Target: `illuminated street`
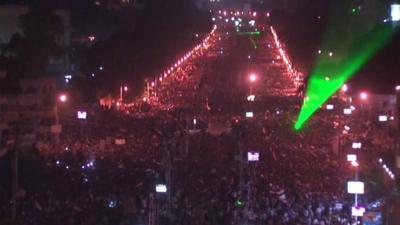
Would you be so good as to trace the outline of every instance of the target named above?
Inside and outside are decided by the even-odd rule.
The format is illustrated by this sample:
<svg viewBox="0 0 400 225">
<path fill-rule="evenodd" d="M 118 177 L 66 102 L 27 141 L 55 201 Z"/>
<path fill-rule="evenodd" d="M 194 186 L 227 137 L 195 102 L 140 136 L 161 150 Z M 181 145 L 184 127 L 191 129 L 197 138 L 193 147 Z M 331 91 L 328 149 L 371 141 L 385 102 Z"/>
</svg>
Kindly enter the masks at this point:
<svg viewBox="0 0 400 225">
<path fill-rule="evenodd" d="M 395 3 L 366 4 L 354 1 L 319 3 L 302 0 L 257 2 L 212 0 L 203 2 L 183 0 L 151 0 L 147 1 L 111 0 L 73 2 L 63 1 L 26 3 L 10 0 L 0 6 L 0 59 L 0 225 L 318 225 L 398 225 L 400 204 L 398 189 L 400 161 L 399 150 L 399 112 L 400 80 L 395 76 L 399 58 L 392 57 L 400 43 L 397 29 L 400 19 L 400 5 Z M 374 81 L 370 74 L 378 77 L 379 83 Z"/>
</svg>

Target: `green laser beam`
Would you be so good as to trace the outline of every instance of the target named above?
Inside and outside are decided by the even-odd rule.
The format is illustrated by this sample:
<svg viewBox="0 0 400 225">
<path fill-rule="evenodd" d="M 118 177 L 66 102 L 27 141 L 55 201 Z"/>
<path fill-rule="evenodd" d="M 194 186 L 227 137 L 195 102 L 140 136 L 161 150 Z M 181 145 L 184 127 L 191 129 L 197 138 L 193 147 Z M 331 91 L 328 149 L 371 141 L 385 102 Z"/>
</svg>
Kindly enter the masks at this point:
<svg viewBox="0 0 400 225">
<path fill-rule="evenodd" d="M 392 35 L 395 29 L 389 24 L 379 24 L 369 32 L 361 34 L 359 33 L 351 33 L 347 37 L 349 38 L 339 38 L 335 35 L 336 41 L 331 42 L 331 47 L 336 45 L 337 49 L 332 57 L 325 55 L 318 57 L 316 64 L 311 72 L 303 104 L 294 127 L 297 130 L 301 129 L 305 123 L 331 96 L 369 60 L 381 47 L 385 45 Z"/>
<path fill-rule="evenodd" d="M 256 49 L 258 48 L 258 47 L 256 43 L 252 37 L 250 35 L 249 37 L 251 42 L 255 50 Z"/>
<path fill-rule="evenodd" d="M 261 34 L 261 32 L 259 31 L 255 31 L 251 32 L 237 32 L 238 35 L 257 35 L 257 36 Z"/>
<path fill-rule="evenodd" d="M 309 76 L 305 97 L 296 122 L 294 128 L 297 130 L 301 129 L 305 122 L 351 77 L 386 43 L 392 35 L 394 30 L 390 24 L 384 24 L 380 23 L 379 19 L 374 21 L 366 14 L 360 14 L 354 15 L 354 10 L 352 10 L 351 1 L 343 0 L 332 1 L 330 21 L 328 21 L 326 32 L 322 42 L 322 52 L 317 58 L 315 65 Z"/>
</svg>

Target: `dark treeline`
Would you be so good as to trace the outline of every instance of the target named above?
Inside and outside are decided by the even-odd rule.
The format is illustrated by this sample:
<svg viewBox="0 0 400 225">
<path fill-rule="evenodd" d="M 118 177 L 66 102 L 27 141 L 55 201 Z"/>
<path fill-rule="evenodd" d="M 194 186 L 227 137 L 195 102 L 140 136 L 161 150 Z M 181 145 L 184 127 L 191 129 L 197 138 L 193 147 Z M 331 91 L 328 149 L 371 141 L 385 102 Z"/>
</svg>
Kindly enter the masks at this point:
<svg viewBox="0 0 400 225">
<path fill-rule="evenodd" d="M 180 0 L 165 1 L 161 0 L 153 0 L 143 1 L 139 6 L 115 8 L 95 4 L 95 1 L 54 1 L 37 0 L 29 2 L 30 11 L 20 17 L 19 26 L 23 35 L 15 34 L 9 43 L 3 46 L 0 56 L 0 69 L 7 71 L 7 79 L 15 81 L 19 77 L 31 77 L 47 75 L 52 75 L 48 69 L 48 61 L 65 53 L 69 55 L 71 61 L 75 66 L 74 77 L 70 84 L 71 92 L 78 90 L 81 99 L 87 101 L 110 94 L 116 94 L 119 86 L 122 84 L 130 86 L 130 94 L 134 95 L 140 92 L 146 78 L 151 78 L 158 74 L 179 56 L 201 41 L 204 36 L 210 31 L 212 26 L 210 13 L 207 9 L 198 7 L 194 1 Z M 60 18 L 55 14 L 53 9 L 66 9 L 70 11 L 71 31 L 71 45 L 67 48 L 62 48 L 57 42 L 57 36 L 62 35 L 65 30 Z M 91 44 L 83 43 L 76 41 L 94 35 L 97 40 Z M 8 87 L 2 87 L 4 93 Z"/>
</svg>

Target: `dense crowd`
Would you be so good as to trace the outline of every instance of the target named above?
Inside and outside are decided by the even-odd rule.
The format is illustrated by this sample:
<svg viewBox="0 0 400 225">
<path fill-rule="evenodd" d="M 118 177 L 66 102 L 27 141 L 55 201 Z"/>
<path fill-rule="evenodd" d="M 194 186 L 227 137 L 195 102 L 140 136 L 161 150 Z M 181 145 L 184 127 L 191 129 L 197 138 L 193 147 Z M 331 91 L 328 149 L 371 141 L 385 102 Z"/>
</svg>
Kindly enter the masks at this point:
<svg viewBox="0 0 400 225">
<path fill-rule="evenodd" d="M 346 174 L 340 162 L 340 158 L 329 151 L 329 143 L 324 142 L 330 134 L 331 127 L 322 121 L 317 126 L 323 126 L 325 137 L 314 138 L 312 134 L 294 134 L 290 132 L 289 114 L 266 112 L 257 116 L 261 119 L 256 122 L 233 121 L 231 134 L 211 135 L 205 128 L 191 136 L 187 136 L 187 118 L 178 119 L 180 112 L 171 112 L 144 120 L 135 120 L 125 114 L 106 110 L 96 112 L 95 117 L 84 125 L 65 121 L 65 131 L 62 135 L 62 148 L 54 150 L 53 144 L 41 142 L 36 145 L 45 164 L 45 171 L 40 174 L 43 178 L 31 178 L 19 188 L 25 193 L 18 200 L 18 224 L 134 224 L 147 223 L 149 214 L 149 194 L 156 194 L 154 204 L 158 206 L 156 215 L 160 224 L 236 224 L 240 221 L 246 221 L 250 224 L 292 224 L 346 224 L 350 220 L 347 199 L 343 192 L 343 185 L 331 185 L 345 182 Z M 169 189 L 171 196 L 169 200 L 166 194 L 154 193 L 156 183 L 166 183 L 167 150 L 170 154 L 171 178 Z M 262 156 L 259 162 L 242 164 L 242 174 L 237 156 L 242 152 L 244 159 L 246 150 L 258 150 Z M 3 204 L 3 217 L 10 214 L 10 204 Z M 127 142 L 119 145 L 106 139 L 114 140 L 118 138 L 123 139 Z M 111 125 L 103 122 L 111 119 L 115 122 Z M 188 152 L 185 151 L 187 138 L 189 143 Z M 111 135 L 119 132 L 119 137 Z M 5 195 L 4 203 L 8 200 Z"/>
<path fill-rule="evenodd" d="M 300 132 L 293 132 L 292 127 L 296 111 L 290 101 L 281 101 L 279 109 L 268 107 L 258 110 L 254 119 L 234 114 L 205 112 L 194 115 L 198 94 L 202 89 L 199 84 L 202 75 L 207 73 L 209 58 L 191 63 L 176 71 L 177 75 L 157 89 L 157 97 L 129 107 L 112 109 L 93 108 L 85 121 L 67 115 L 61 118 L 63 128 L 60 145 L 54 145 L 52 133 L 38 134 L 33 146 L 20 152 L 20 176 L 17 194 L 17 224 L 24 225 L 122 225 L 126 224 L 193 225 L 243 224 L 256 225 L 349 225 L 352 221 L 350 211 L 353 197 L 345 193 L 345 182 L 353 175 L 345 159 L 345 152 L 335 151 L 332 142 L 338 135 L 339 125 L 332 122 L 332 115 L 322 113 L 317 115 L 306 129 Z M 7 224 L 12 213 L 11 184 L 12 176 L 0 186 L 0 224 Z M 9 151 L 0 158 L 3 168 L 12 168 L 10 162 L 14 153 L 12 144 L 8 144 Z M 260 152 L 260 161 L 249 162 L 246 155 L 250 151 Z M 217 134 L 209 129 L 216 124 L 230 127 Z M 166 184 L 167 193 L 156 193 L 155 184 Z M 3 139 L 13 139 L 12 134 L 3 135 Z M 208 94 L 211 102 L 214 95 Z"/>
</svg>

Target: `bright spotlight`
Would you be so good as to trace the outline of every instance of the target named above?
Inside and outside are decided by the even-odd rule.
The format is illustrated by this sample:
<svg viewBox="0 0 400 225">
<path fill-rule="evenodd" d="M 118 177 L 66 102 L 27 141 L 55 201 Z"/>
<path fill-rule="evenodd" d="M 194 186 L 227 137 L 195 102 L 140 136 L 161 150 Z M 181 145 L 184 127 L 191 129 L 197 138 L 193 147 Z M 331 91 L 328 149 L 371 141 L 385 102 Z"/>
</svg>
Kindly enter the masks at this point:
<svg viewBox="0 0 400 225">
<path fill-rule="evenodd" d="M 251 82 L 255 82 L 257 78 L 258 77 L 254 74 L 251 74 L 249 77 L 249 78 Z"/>
<path fill-rule="evenodd" d="M 366 92 L 362 92 L 360 93 L 360 97 L 362 100 L 366 100 L 368 98 L 368 94 Z"/>
<path fill-rule="evenodd" d="M 64 94 L 63 94 L 59 96 L 59 100 L 62 102 L 65 102 L 67 100 L 67 96 Z"/>
</svg>

